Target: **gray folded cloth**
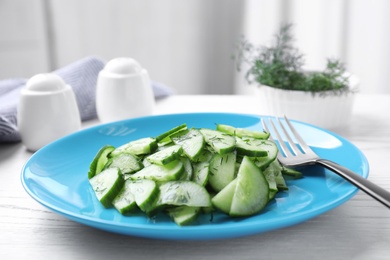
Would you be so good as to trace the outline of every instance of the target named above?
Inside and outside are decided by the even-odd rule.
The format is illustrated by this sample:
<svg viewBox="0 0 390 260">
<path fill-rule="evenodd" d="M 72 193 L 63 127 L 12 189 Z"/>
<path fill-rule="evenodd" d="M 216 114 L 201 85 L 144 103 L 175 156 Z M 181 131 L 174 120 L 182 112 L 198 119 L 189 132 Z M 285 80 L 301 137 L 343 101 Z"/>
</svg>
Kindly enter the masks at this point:
<svg viewBox="0 0 390 260">
<path fill-rule="evenodd" d="M 83 121 L 89 120 L 97 117 L 95 102 L 97 76 L 106 63 L 98 57 L 88 57 L 52 72 L 63 78 L 63 80 L 73 88 L 79 108 L 81 119 Z M 17 127 L 17 107 L 19 99 L 20 91 L 25 85 L 28 79 L 18 78 L 13 78 L 11 79 L 0 80 L 0 143 L 13 142 L 17 142 L 21 140 Z M 152 88 L 156 99 L 171 95 L 173 93 L 171 89 L 160 83 L 152 81 Z"/>
</svg>

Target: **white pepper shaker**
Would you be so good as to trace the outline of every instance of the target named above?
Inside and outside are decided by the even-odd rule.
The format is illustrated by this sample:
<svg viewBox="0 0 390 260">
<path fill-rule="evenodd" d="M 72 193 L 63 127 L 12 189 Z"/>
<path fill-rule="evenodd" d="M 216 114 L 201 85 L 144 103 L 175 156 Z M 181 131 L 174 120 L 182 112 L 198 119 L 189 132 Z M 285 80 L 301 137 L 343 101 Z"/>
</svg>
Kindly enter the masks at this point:
<svg viewBox="0 0 390 260">
<path fill-rule="evenodd" d="M 47 144 L 59 138 L 76 131 L 81 128 L 81 119 L 76 99 L 72 88 L 64 82 L 62 78 L 57 75 L 49 73 L 35 75 L 27 81 L 26 86 L 22 88 L 18 105 L 17 114 L 18 129 L 20 133 L 22 141 L 28 150 L 35 151 Z"/>
<path fill-rule="evenodd" d="M 100 71 L 97 82 L 96 95 L 96 106 L 98 118 L 102 122 L 109 122 L 148 115 L 152 114 L 155 104 L 153 92 L 149 76 L 146 70 L 135 60 L 131 58 L 122 57 L 113 59 L 107 63 L 103 70 Z"/>
</svg>

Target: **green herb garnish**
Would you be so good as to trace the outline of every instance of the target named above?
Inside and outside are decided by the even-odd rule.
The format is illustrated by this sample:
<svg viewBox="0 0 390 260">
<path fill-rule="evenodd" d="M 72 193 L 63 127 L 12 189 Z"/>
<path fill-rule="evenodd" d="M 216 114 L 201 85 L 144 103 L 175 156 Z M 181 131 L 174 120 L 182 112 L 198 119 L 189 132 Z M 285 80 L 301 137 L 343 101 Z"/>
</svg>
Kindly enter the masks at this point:
<svg viewBox="0 0 390 260">
<path fill-rule="evenodd" d="M 323 95 L 330 92 L 336 94 L 354 91 L 348 87 L 348 78 L 344 64 L 340 61 L 335 59 L 328 59 L 325 71 L 309 72 L 303 70 L 304 60 L 304 55 L 293 44 L 294 39 L 291 31 L 292 25 L 288 24 L 281 27 L 278 34 L 275 35 L 275 40 L 273 46 L 255 46 L 243 37 L 238 46 L 235 58 L 238 72 L 240 71 L 243 63 L 248 64 L 249 68 L 245 76 L 246 80 L 250 83 L 256 82 L 260 84 L 287 90 L 295 90 L 306 91 Z"/>
</svg>

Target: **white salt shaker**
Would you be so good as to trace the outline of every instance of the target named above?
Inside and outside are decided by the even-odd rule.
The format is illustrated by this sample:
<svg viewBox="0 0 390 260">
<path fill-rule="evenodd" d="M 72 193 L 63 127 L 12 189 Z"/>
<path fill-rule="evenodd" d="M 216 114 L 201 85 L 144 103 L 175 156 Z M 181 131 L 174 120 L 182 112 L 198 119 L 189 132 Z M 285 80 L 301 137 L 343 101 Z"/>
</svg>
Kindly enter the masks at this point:
<svg viewBox="0 0 390 260">
<path fill-rule="evenodd" d="M 96 106 L 98 118 L 102 122 L 109 122 L 148 115 L 152 114 L 155 104 L 153 92 L 149 76 L 146 70 L 135 60 L 131 58 L 122 57 L 113 59 L 107 63 L 103 70 L 100 71 L 97 82 L 96 95 Z"/>
<path fill-rule="evenodd" d="M 71 87 L 64 82 L 62 78 L 54 74 L 47 73 L 35 75 L 27 81 L 26 85 L 21 91 L 17 112 L 17 117 L 18 127 L 22 141 L 28 150 L 35 151 L 47 144 L 59 138 L 76 131 L 81 128 L 81 120 L 79 111 L 75 96 Z"/>
</svg>

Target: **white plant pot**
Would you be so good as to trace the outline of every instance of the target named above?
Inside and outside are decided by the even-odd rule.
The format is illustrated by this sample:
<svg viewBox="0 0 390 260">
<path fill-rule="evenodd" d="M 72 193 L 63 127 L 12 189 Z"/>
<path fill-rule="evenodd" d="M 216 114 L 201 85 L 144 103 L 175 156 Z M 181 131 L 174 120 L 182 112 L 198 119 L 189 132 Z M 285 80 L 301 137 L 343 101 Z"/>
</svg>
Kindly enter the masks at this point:
<svg viewBox="0 0 390 260">
<path fill-rule="evenodd" d="M 278 117 L 286 115 L 290 119 L 294 119 L 328 129 L 339 129 L 345 127 L 349 123 L 352 116 L 353 105 L 355 97 L 355 93 L 344 93 L 335 95 L 331 93 L 328 93 L 324 95 L 313 94 L 309 92 L 290 90 L 285 90 L 262 85 L 254 89 L 259 99 L 261 111 L 262 114 L 276 116 Z M 349 80 L 350 87 L 353 89 L 357 89 L 359 82 L 356 76 L 350 76 Z"/>
</svg>

